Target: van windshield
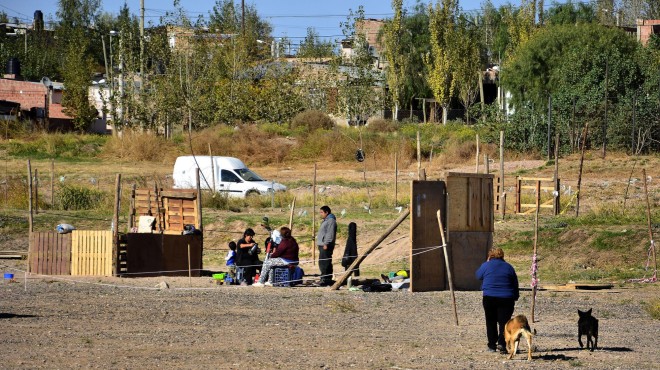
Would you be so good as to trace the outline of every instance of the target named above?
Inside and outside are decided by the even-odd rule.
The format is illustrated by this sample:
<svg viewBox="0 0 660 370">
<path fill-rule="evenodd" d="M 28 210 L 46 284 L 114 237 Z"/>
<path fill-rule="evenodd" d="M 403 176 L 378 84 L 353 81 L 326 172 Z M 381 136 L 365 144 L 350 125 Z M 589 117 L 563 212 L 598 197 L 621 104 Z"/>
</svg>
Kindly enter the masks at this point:
<svg viewBox="0 0 660 370">
<path fill-rule="evenodd" d="M 246 181 L 265 181 L 261 178 L 260 178 L 257 174 L 246 168 L 242 168 L 244 169 L 235 169 L 235 172 L 240 176 Z"/>
</svg>

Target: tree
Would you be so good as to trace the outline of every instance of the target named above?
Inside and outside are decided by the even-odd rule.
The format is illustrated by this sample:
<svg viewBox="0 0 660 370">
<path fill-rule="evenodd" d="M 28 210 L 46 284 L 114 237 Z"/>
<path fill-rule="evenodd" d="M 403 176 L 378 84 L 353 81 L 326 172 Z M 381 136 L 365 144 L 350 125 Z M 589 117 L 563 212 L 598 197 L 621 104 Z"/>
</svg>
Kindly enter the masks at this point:
<svg viewBox="0 0 660 370">
<path fill-rule="evenodd" d="M 452 61 L 451 58 L 456 54 L 451 49 L 454 36 L 454 25 L 455 19 L 458 13 L 458 2 L 455 0 L 442 0 L 442 3 L 438 2 L 434 9 L 433 5 L 429 5 L 429 16 L 430 20 L 429 25 L 431 36 L 430 42 L 431 46 L 431 53 L 425 58 L 425 62 L 428 72 L 428 82 L 431 89 L 436 100 L 443 109 L 442 122 L 446 125 L 447 115 L 447 110 L 449 106 L 456 87 L 456 82 L 453 78 L 454 73 L 451 66 Z"/>
<path fill-rule="evenodd" d="M 458 18 L 456 30 L 453 34 L 453 75 L 453 80 L 456 81 L 457 95 L 464 107 L 467 114 L 466 121 L 469 122 L 469 108 L 474 101 L 479 90 L 479 75 L 483 70 L 483 65 L 480 54 L 478 29 L 475 22 L 467 18 L 467 15 L 461 14 Z"/>
<path fill-rule="evenodd" d="M 300 45 L 297 54 L 298 57 L 303 58 L 312 58 L 320 61 L 324 58 L 332 57 L 334 55 L 333 48 L 333 44 L 329 41 L 321 41 L 318 34 L 312 26 L 307 29 L 307 34 L 304 40 L 300 42 Z"/>
<path fill-rule="evenodd" d="M 603 115 L 605 102 L 603 97 L 608 96 L 610 102 L 622 101 L 640 87 L 643 81 L 640 64 L 635 59 L 641 45 L 621 30 L 596 24 L 548 26 L 533 36 L 527 43 L 518 49 L 503 71 L 503 79 L 513 96 L 512 103 L 516 108 L 530 107 L 541 117 L 547 109 L 547 100 L 549 95 L 553 97 L 554 106 L 560 110 L 560 115 L 569 116 L 575 101 L 576 110 L 583 120 L 597 124 L 606 125 Z M 606 138 L 600 130 L 594 130 L 592 139 L 603 142 Z M 522 138 L 543 145 L 543 131 L 539 136 Z M 605 135 L 611 135 L 612 131 L 608 128 Z M 604 78 L 608 69 L 608 80 Z"/>
<path fill-rule="evenodd" d="M 332 65 L 332 73 L 336 74 L 337 98 L 337 104 L 336 111 L 345 117 L 351 122 L 358 124 L 363 123 L 381 107 L 382 97 L 377 93 L 378 85 L 382 82 L 378 71 L 374 71 L 374 59 L 369 50 L 365 34 L 357 31 L 357 25 L 364 21 L 364 10 L 361 5 L 356 12 L 350 10 L 346 21 L 341 23 L 344 37 L 343 42 L 351 45 L 351 54 L 335 58 Z"/>
<path fill-rule="evenodd" d="M 390 95 L 394 104 L 393 115 L 394 119 L 398 121 L 398 112 L 399 106 L 402 100 L 402 95 L 405 82 L 405 74 L 407 71 L 406 65 L 407 59 L 404 52 L 403 35 L 405 31 L 403 27 L 403 19 L 404 15 L 402 10 L 403 0 L 392 0 L 392 7 L 394 11 L 394 18 L 384 24 L 385 47 L 384 54 L 388 63 L 385 71 Z"/>
<path fill-rule="evenodd" d="M 586 3 L 574 3 L 569 1 L 563 4 L 554 3 L 550 9 L 548 10 L 547 23 L 556 25 L 563 24 L 591 23 L 596 21 L 595 9 L 592 4 Z"/>
<path fill-rule="evenodd" d="M 62 62 L 60 72 L 64 80 L 65 91 L 62 102 L 65 113 L 73 117 L 74 126 L 80 130 L 86 129 L 97 116 L 97 112 L 90 102 L 88 92 L 94 67 L 94 63 L 89 40 L 93 38 L 93 31 L 91 27 L 97 18 L 100 5 L 100 0 L 59 0 L 57 15 L 60 20 L 56 29 L 56 34 L 58 42 L 58 48 L 63 51 Z"/>
</svg>

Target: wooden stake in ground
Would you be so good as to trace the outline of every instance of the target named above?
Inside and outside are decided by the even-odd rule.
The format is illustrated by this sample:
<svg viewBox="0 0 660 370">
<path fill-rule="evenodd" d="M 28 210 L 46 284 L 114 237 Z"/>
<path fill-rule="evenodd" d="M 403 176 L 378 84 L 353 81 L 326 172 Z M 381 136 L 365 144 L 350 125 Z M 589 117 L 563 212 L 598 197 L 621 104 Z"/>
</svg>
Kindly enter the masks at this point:
<svg viewBox="0 0 660 370">
<path fill-rule="evenodd" d="M 421 180 L 421 146 L 420 133 L 421 132 L 417 131 L 417 162 L 418 176 L 418 180 Z"/>
<path fill-rule="evenodd" d="M 584 157 L 585 153 L 586 143 L 588 132 L 588 121 L 585 125 L 584 130 L 582 141 L 582 147 L 579 168 L 577 185 L 576 202 L 576 217 L 579 216 L 581 184 L 583 167 Z"/>
<path fill-rule="evenodd" d="M 476 162 L 475 173 L 479 173 L 479 156 L 480 152 L 479 143 L 479 134 L 476 134 Z"/>
<path fill-rule="evenodd" d="M 316 229 L 315 230 L 316 224 L 316 187 L 317 169 L 317 165 L 315 162 L 314 164 L 313 183 L 312 187 L 313 195 L 313 208 L 312 213 L 313 217 L 312 228 L 312 238 L 311 242 L 312 256 L 312 264 L 316 266 L 316 247 L 315 243 Z"/>
<path fill-rule="evenodd" d="M 38 193 L 39 184 L 38 175 L 38 170 L 39 169 L 35 168 L 34 175 L 34 198 L 35 214 L 38 214 L 39 210 L 39 209 L 38 198 L 39 200 Z"/>
<path fill-rule="evenodd" d="M 535 301 L 537 289 L 538 282 L 537 275 L 537 255 L 538 233 L 539 212 L 540 208 L 540 199 L 541 181 L 537 181 L 536 186 L 536 205 L 535 222 L 534 241 L 532 261 L 532 294 L 531 315 L 531 319 L 532 323 L 535 322 Z"/>
<path fill-rule="evenodd" d="M 398 152 L 395 152 L 394 155 L 394 203 L 394 207 L 398 207 Z"/>
<path fill-rule="evenodd" d="M 553 193 L 554 200 L 553 204 L 554 216 L 559 215 L 560 211 L 560 180 L 558 176 L 559 166 L 559 133 L 557 133 L 555 139 L 554 162 L 554 195 Z"/>
<path fill-rule="evenodd" d="M 215 180 L 215 166 L 211 149 L 210 143 L 208 143 L 208 147 L 210 160 L 212 173 L 212 188 L 211 190 L 214 197 L 216 193 Z"/>
<path fill-rule="evenodd" d="M 290 230 L 293 230 L 293 216 L 295 208 L 296 197 L 294 196 L 293 200 L 292 201 L 290 215 L 289 220 L 289 224 L 288 226 Z"/>
<path fill-rule="evenodd" d="M 371 252 L 373 252 L 380 243 L 404 221 L 410 213 L 410 209 L 408 207 L 377 240 L 365 251 L 363 255 L 358 257 L 349 267 L 339 279 L 331 286 L 331 290 L 337 290 L 346 280 L 353 272 Z"/>
<path fill-rule="evenodd" d="M 33 190 L 31 165 L 31 161 L 28 159 L 27 163 L 28 179 L 28 209 L 29 213 L 28 217 L 29 225 L 29 233 L 33 233 Z"/>
<path fill-rule="evenodd" d="M 190 247 L 190 243 L 188 243 L 187 246 L 188 263 L 189 275 L 189 284 L 190 288 L 192 288 L 192 284 L 191 267 L 191 261 L 190 254 L 191 256 Z"/>
<path fill-rule="evenodd" d="M 504 179 L 505 175 L 504 174 L 504 131 L 500 131 L 500 191 L 501 189 L 500 198 L 501 202 L 500 203 L 502 219 L 504 219 L 505 215 L 505 200 Z"/>
<path fill-rule="evenodd" d="M 453 310 L 455 321 L 456 326 L 460 325 L 459 324 L 458 320 L 456 303 L 453 285 L 453 280 L 452 278 L 447 249 L 448 247 L 445 238 L 444 229 L 441 216 L 441 212 L 439 209 L 437 212 L 437 216 L 442 242 L 442 246 L 443 250 L 446 269 L 450 290 L 452 301 Z"/>
<path fill-rule="evenodd" d="M 54 208 L 54 161 L 55 160 L 51 159 L 51 164 L 50 183 L 50 200 L 51 208 Z"/>
<path fill-rule="evenodd" d="M 119 232 L 118 234 L 119 224 L 120 201 L 121 199 L 121 174 L 116 175 L 114 208 L 112 224 L 112 267 L 113 275 L 117 277 L 118 271 L 118 252 Z"/>
<path fill-rule="evenodd" d="M 647 221 L 649 234 L 649 238 L 651 243 L 652 256 L 653 260 L 654 268 L 652 279 L 653 282 L 657 281 L 657 265 L 655 245 L 653 238 L 653 233 L 652 228 L 650 206 L 647 187 L 647 180 L 646 171 L 644 168 L 642 171 L 644 182 L 644 188 L 646 200 L 647 212 Z"/>
</svg>

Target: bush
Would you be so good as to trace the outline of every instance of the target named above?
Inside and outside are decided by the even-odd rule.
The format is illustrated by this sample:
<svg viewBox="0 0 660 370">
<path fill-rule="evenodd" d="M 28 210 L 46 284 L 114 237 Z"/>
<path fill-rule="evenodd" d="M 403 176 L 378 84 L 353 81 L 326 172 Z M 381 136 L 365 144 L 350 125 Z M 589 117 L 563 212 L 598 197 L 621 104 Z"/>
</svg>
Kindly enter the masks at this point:
<svg viewBox="0 0 660 370">
<path fill-rule="evenodd" d="M 397 123 L 391 120 L 384 119 L 380 118 L 377 118 L 369 121 L 366 127 L 368 131 L 373 132 L 391 133 L 397 131 L 398 127 Z"/>
<path fill-rule="evenodd" d="M 97 208 L 102 203 L 105 198 L 105 193 L 95 189 L 81 186 L 71 185 L 63 185 L 56 194 L 57 201 L 61 209 L 68 210 L 88 210 Z"/>
<path fill-rule="evenodd" d="M 296 115 L 291 122 L 291 128 L 295 130 L 300 127 L 305 127 L 309 132 L 314 131 L 320 129 L 332 129 L 334 126 L 334 121 L 325 113 L 321 111 L 317 110 L 307 110 Z"/>
</svg>

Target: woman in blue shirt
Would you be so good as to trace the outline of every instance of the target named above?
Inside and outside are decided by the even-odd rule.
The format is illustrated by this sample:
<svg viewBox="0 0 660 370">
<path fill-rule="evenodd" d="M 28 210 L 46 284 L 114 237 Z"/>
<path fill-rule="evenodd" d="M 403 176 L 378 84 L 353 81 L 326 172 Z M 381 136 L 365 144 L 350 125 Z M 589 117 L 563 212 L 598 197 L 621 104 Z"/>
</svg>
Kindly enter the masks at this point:
<svg viewBox="0 0 660 370">
<path fill-rule="evenodd" d="M 489 251 L 487 261 L 482 264 L 476 272 L 476 277 L 482 281 L 483 301 L 485 316 L 489 351 L 495 352 L 498 344 L 501 352 L 506 353 L 506 346 L 503 333 L 506 322 L 511 318 L 514 311 L 515 302 L 519 297 L 519 291 L 517 275 L 513 267 L 504 260 L 504 253 L 501 248 L 497 247 Z"/>
</svg>

